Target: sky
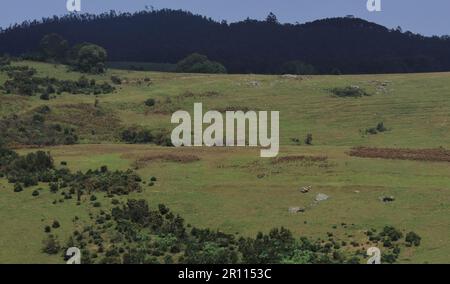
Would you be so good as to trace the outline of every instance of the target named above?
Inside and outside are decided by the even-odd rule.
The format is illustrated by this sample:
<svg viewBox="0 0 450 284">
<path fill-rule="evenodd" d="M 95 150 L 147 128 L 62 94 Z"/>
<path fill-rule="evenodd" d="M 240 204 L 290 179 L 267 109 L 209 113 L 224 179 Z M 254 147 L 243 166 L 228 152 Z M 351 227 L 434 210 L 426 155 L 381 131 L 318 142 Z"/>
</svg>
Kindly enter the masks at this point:
<svg viewBox="0 0 450 284">
<path fill-rule="evenodd" d="M 264 19 L 269 12 L 273 12 L 280 22 L 301 23 L 323 18 L 352 15 L 393 28 L 401 26 L 403 30 L 426 35 L 450 35 L 450 0 L 380 0 L 382 12 L 369 12 L 366 7 L 367 0 L 80 0 L 81 4 L 81 12 L 95 14 L 111 10 L 126 12 L 132 12 L 145 9 L 146 6 L 158 9 L 166 8 L 187 10 L 199 14 L 210 17 L 216 20 L 225 20 L 232 22 L 242 20 L 248 17 L 255 19 Z M 25 20 L 32 20 L 50 16 L 67 14 L 66 4 L 67 0 L 0 0 L 0 27 L 7 28 L 10 24 L 19 23 Z"/>
</svg>

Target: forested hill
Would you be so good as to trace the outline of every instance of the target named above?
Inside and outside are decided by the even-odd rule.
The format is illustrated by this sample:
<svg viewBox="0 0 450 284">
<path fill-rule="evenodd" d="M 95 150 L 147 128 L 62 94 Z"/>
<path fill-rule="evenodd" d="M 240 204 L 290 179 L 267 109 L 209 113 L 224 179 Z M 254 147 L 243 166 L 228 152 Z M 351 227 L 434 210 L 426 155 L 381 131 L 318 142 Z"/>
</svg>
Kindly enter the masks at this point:
<svg viewBox="0 0 450 284">
<path fill-rule="evenodd" d="M 278 73 L 283 65 L 290 61 L 300 61 L 313 65 L 319 73 L 373 73 L 450 71 L 450 39 L 446 37 L 426 37 L 397 29 L 390 30 L 382 26 L 352 17 L 325 19 L 303 24 L 280 24 L 272 13 L 265 21 L 247 20 L 235 23 L 217 22 L 205 17 L 182 11 L 166 10 L 157 11 L 144 11 L 133 14 L 112 12 L 100 15 L 72 15 L 61 17 L 55 17 L 13 26 L 0 32 L 0 52 L 15 55 L 36 51 L 43 36 L 50 33 L 58 33 L 71 43 L 91 42 L 105 47 L 111 61 L 137 61 L 175 63 L 189 54 L 196 52 L 206 55 L 212 60 L 219 61 L 232 73 Z"/>
</svg>

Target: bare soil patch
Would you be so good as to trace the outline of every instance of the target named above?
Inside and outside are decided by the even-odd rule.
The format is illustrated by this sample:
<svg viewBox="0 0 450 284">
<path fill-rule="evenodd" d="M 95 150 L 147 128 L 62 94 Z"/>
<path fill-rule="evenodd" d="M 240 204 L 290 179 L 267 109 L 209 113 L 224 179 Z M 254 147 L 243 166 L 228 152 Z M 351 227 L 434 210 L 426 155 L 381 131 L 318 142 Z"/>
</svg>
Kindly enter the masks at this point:
<svg viewBox="0 0 450 284">
<path fill-rule="evenodd" d="M 172 162 L 181 163 L 183 164 L 195 162 L 200 160 L 199 156 L 193 155 L 187 155 L 167 154 L 154 154 L 150 155 L 145 155 L 140 157 L 136 159 L 133 165 L 136 168 L 143 168 L 149 163 L 153 161 L 161 161 Z"/>
<path fill-rule="evenodd" d="M 279 157 L 272 160 L 272 164 L 288 163 L 297 162 L 325 162 L 329 159 L 325 156 L 306 156 L 302 155 L 300 156 L 289 156 Z"/>
<path fill-rule="evenodd" d="M 368 158 L 396 159 L 403 160 L 428 161 L 450 162 L 450 151 L 443 148 L 429 149 L 404 149 L 382 148 L 358 147 L 350 150 L 349 155 L 352 156 Z"/>
</svg>

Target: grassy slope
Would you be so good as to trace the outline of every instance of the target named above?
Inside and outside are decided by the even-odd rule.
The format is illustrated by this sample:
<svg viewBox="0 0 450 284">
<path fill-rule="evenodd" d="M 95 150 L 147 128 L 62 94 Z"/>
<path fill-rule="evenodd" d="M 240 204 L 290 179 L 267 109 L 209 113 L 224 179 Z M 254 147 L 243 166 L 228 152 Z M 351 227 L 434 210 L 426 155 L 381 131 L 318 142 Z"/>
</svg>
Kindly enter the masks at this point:
<svg viewBox="0 0 450 284">
<path fill-rule="evenodd" d="M 123 125 L 139 124 L 150 128 L 161 127 L 170 128 L 170 112 L 163 114 L 153 112 L 142 104 L 149 96 L 157 99 L 169 110 L 180 108 L 191 110 L 194 102 L 203 102 L 205 109 L 222 109 L 229 106 L 252 109 L 280 111 L 281 155 L 326 155 L 329 159 L 329 167 L 299 163 L 272 165 L 269 160 L 260 159 L 257 149 L 196 148 L 172 149 L 152 146 L 107 144 L 88 145 L 100 141 L 98 137 L 85 135 L 82 140 L 85 145 L 65 146 L 50 148 L 57 161 L 66 160 L 72 169 L 88 169 L 106 164 L 111 168 L 128 168 L 137 158 L 167 153 L 198 155 L 200 161 L 185 164 L 156 160 L 139 170 L 143 177 L 158 176 L 157 184 L 136 197 L 144 197 L 152 204 L 165 203 L 185 217 L 189 223 L 252 235 L 258 231 L 284 225 L 299 234 L 321 236 L 337 223 L 356 224 L 348 229 L 348 233 L 355 234 L 372 227 L 379 228 L 387 224 L 418 232 L 423 238 L 422 246 L 413 251 L 405 251 L 401 256 L 403 262 L 449 262 L 450 212 L 450 165 L 445 163 L 398 161 L 349 157 L 346 153 L 350 146 L 363 145 L 394 147 L 428 148 L 441 146 L 448 147 L 450 140 L 450 86 L 448 73 L 430 74 L 350 76 L 314 76 L 297 79 L 275 76 L 243 75 L 194 75 L 110 70 L 107 75 L 91 76 L 99 81 L 108 80 L 112 73 L 130 82 L 122 85 L 116 94 L 99 96 L 100 106 L 120 120 Z M 15 195 L 5 180 L 0 180 L 0 214 L 2 222 L 0 236 L 0 262 L 59 262 L 59 257 L 48 257 L 39 252 L 44 235 L 43 227 L 56 217 L 63 226 L 56 232 L 61 240 L 73 230 L 72 218 L 76 215 L 82 218 L 87 216 L 85 208 L 75 206 L 73 201 L 52 205 L 53 196 L 46 191 L 38 198 L 31 197 L 31 189 Z M 64 117 L 64 106 L 83 103 L 94 104 L 94 96 L 62 95 L 48 102 L 34 98 L 0 95 L 0 114 L 25 111 L 42 104 L 48 104 L 58 116 Z M 360 85 L 376 95 L 357 99 L 332 98 L 326 89 L 348 85 Z M 29 62 L 42 75 L 76 79 L 80 74 L 65 71 L 65 67 Z M 332 198 L 300 215 L 288 215 L 287 208 L 293 206 L 308 206 L 318 191 L 328 194 Z M 381 120 L 392 131 L 368 137 L 361 135 L 360 130 L 375 126 Z M 308 132 L 313 134 L 315 147 L 293 146 L 291 138 L 304 138 Z M 181 97 L 187 91 L 199 94 L 212 91 L 219 92 L 218 96 Z M 397 200 L 390 204 L 383 204 L 377 199 L 383 195 L 394 195 Z M 311 194 L 300 194 L 297 189 L 308 184 L 314 185 Z M 151 77 L 152 85 L 138 84 L 135 80 Z M 167 97 L 173 98 L 171 103 L 164 103 Z M 0 83 L 6 78 L 0 72 Z M 102 123 L 91 127 L 107 127 Z"/>
</svg>

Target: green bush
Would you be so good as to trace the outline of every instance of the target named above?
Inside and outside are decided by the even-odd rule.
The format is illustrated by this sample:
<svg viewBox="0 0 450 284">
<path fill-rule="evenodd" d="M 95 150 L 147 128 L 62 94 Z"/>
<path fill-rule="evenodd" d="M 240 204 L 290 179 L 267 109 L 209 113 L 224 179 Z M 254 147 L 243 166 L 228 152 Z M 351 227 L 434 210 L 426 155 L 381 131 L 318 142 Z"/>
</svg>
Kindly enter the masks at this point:
<svg viewBox="0 0 450 284">
<path fill-rule="evenodd" d="M 154 106 L 156 102 L 155 101 L 153 98 L 150 98 L 145 101 L 145 105 L 150 107 Z"/>
<path fill-rule="evenodd" d="M 409 246 L 410 245 L 419 246 L 421 242 L 421 237 L 419 235 L 414 232 L 410 232 L 406 235 L 405 240 Z"/>
<path fill-rule="evenodd" d="M 52 224 L 52 228 L 56 229 L 60 227 L 60 223 L 56 220 L 54 220 Z"/>
<path fill-rule="evenodd" d="M 51 235 L 48 235 L 46 239 L 43 242 L 43 247 L 42 251 L 45 253 L 50 254 L 56 254 L 60 251 L 61 247 L 58 240 L 57 240 L 55 236 Z"/>
<path fill-rule="evenodd" d="M 121 78 L 117 77 L 119 76 L 112 75 L 111 78 L 112 83 L 117 84 L 115 85 L 119 85 L 123 83 L 122 82 Z"/>
<path fill-rule="evenodd" d="M 339 97 L 344 97 L 342 98 L 349 97 L 354 97 L 356 98 L 366 96 L 370 96 L 370 94 L 368 93 L 363 89 L 358 86 L 350 86 L 346 87 L 340 88 L 335 88 L 330 91 L 336 96 Z"/>
<path fill-rule="evenodd" d="M 69 61 L 74 69 L 81 72 L 97 74 L 105 72 L 106 68 L 107 53 L 105 49 L 100 46 L 94 44 L 88 43 L 85 43 L 74 46 L 69 53 Z"/>
<path fill-rule="evenodd" d="M 14 188 L 14 192 L 19 192 L 23 191 L 23 188 L 20 183 L 15 183 Z"/>
<path fill-rule="evenodd" d="M 221 64 L 217 62 L 211 61 L 205 56 L 195 53 L 188 56 L 182 60 L 177 63 L 176 71 L 186 73 L 210 73 L 214 74 L 219 73 L 227 73 L 226 68 Z"/>
</svg>

